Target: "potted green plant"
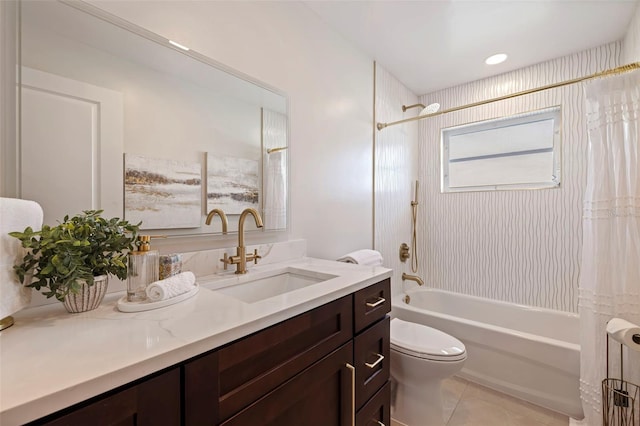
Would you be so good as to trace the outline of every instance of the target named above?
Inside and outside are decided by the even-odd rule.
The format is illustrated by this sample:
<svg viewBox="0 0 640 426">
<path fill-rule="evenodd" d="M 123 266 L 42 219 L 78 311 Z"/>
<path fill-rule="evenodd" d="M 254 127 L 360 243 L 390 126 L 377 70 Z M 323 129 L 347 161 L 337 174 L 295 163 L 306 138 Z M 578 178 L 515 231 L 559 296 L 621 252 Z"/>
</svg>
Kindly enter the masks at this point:
<svg viewBox="0 0 640 426">
<path fill-rule="evenodd" d="M 62 302 L 69 312 L 83 312 L 97 308 L 105 294 L 108 283 L 108 275 L 114 275 L 122 280 L 127 278 L 127 251 L 133 249 L 135 240 L 140 224 L 134 225 L 118 218 L 106 219 L 101 216 L 102 210 L 88 210 L 73 217 L 65 216 L 63 221 L 55 226 L 44 225 L 40 231 L 35 231 L 29 227 L 22 232 L 10 232 L 11 236 L 19 239 L 27 252 L 21 263 L 13 266 L 18 277 L 23 284 L 29 275 L 32 281 L 26 285 L 40 291 L 48 298 L 53 297 Z"/>
</svg>

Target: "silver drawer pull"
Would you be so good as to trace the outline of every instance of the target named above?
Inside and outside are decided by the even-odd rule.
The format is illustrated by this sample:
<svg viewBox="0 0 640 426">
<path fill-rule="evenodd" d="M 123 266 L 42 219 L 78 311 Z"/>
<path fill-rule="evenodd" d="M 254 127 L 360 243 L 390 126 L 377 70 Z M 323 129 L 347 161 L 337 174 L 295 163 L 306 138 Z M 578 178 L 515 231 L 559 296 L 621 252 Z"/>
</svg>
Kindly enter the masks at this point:
<svg viewBox="0 0 640 426">
<path fill-rule="evenodd" d="M 373 303 L 368 302 L 367 301 L 366 306 L 371 307 L 376 307 L 386 302 L 386 299 L 379 296 L 377 301 Z"/>
<path fill-rule="evenodd" d="M 376 354 L 376 356 L 379 358 L 373 363 L 365 363 L 365 367 L 366 366 L 372 369 L 374 368 L 385 358 L 384 355 L 380 354 Z"/>
<path fill-rule="evenodd" d="M 379 421 L 377 421 L 377 424 L 380 426 L 385 426 L 385 424 L 383 422 Z"/>
</svg>

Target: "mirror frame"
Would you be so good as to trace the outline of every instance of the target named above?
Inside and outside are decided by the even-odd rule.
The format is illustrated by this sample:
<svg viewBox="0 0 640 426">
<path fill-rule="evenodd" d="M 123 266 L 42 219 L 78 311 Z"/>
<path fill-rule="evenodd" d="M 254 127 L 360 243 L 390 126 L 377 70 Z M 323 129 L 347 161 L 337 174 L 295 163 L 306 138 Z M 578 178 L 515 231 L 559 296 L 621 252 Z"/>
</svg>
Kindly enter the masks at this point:
<svg viewBox="0 0 640 426">
<path fill-rule="evenodd" d="M 283 91 L 267 84 L 198 52 L 192 49 L 186 50 L 175 45 L 169 39 L 123 19 L 86 2 L 78 0 L 57 0 L 58 2 L 138 36 L 211 67 L 283 98 L 286 105 L 286 147 L 287 151 L 291 149 L 290 126 L 290 100 L 288 95 Z M 16 168 L 14 176 L 8 176 L 5 171 L 2 176 L 3 186 L 8 189 L 3 192 L 12 196 L 10 189 L 15 188 L 15 196 L 21 197 L 21 170 L 20 151 L 21 101 L 19 93 L 16 102 L 16 122 L 18 137 L 7 147 L 16 149 Z M 278 233 L 288 232 L 290 228 L 290 155 L 286 154 L 285 166 L 287 171 L 286 176 L 286 223 L 284 228 L 274 229 L 248 229 L 247 231 L 267 233 L 273 232 Z M 167 233 L 170 238 L 223 236 L 222 231 L 210 232 L 190 232 L 191 228 L 176 229 L 150 229 L 150 233 Z M 260 201 L 261 214 L 264 213 L 264 175 L 263 166 L 266 153 L 261 134 L 260 139 L 261 155 L 258 159 L 261 172 L 259 187 L 261 192 Z M 17 24 L 15 29 L 18 46 L 21 38 L 21 25 Z M 16 64 L 21 65 L 21 53 L 19 49 L 15 53 Z M 203 210 L 208 211 L 205 197 L 203 201 Z M 20 74 L 16 78 L 16 83 L 21 86 Z M 229 234 L 237 233 L 237 229 L 230 229 Z M 20 19 L 19 10 L 16 17 L 11 19 Z M 23 0 L 18 0 L 18 10 Z M 3 141 L 3 150 L 5 150 L 5 144 L 9 141 Z M 121 214 L 124 218 L 124 203 Z M 124 185 L 121 190 L 124 199 Z M 206 174 L 201 178 L 206 181 Z"/>
</svg>

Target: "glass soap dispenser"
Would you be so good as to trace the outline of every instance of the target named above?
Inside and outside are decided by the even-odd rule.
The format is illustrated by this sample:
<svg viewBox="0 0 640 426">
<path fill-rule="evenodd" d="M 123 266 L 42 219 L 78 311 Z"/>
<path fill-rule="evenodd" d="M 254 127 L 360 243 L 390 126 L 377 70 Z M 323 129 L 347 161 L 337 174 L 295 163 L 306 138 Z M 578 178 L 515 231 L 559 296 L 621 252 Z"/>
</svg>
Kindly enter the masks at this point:
<svg viewBox="0 0 640 426">
<path fill-rule="evenodd" d="M 127 298 L 127 302 L 141 302 L 147 300 L 146 291 L 146 287 L 153 282 L 158 281 L 159 265 L 159 251 L 150 249 L 150 242 L 151 236 L 145 235 L 139 235 L 136 242 L 137 250 L 130 252 L 128 258 Z"/>
</svg>

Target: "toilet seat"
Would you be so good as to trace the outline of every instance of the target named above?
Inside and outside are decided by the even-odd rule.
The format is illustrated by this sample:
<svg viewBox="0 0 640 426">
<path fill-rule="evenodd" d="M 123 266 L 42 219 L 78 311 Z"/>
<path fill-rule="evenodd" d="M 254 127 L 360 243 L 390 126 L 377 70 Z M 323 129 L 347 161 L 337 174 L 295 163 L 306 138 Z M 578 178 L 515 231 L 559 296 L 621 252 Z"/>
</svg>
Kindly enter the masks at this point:
<svg viewBox="0 0 640 426">
<path fill-rule="evenodd" d="M 391 349 L 404 354 L 428 360 L 446 362 L 458 361 L 466 359 L 466 349 L 463 343 L 454 337 L 436 329 L 420 324 L 405 321 L 395 318 L 391 320 L 390 343 Z"/>
</svg>

